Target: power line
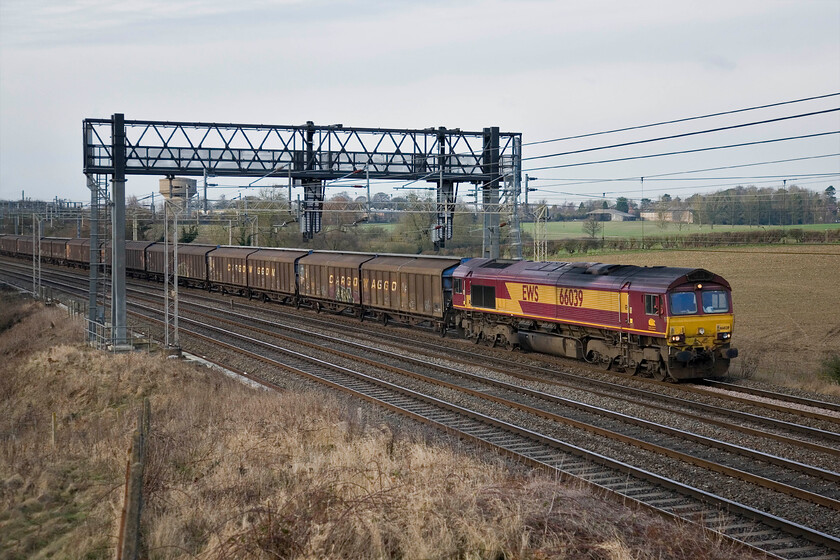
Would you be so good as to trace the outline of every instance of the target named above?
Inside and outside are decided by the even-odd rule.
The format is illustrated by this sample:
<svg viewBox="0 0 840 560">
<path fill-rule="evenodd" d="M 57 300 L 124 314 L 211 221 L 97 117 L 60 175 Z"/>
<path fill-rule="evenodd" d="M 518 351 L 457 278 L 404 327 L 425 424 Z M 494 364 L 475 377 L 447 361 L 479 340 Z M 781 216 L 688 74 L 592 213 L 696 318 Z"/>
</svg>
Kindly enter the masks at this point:
<svg viewBox="0 0 840 560">
<path fill-rule="evenodd" d="M 658 178 L 679 175 L 740 168 L 747 167 L 817 159 L 840 156 L 840 152 L 837 153 L 825 154 L 814 156 L 809 156 L 743 164 L 732 165 L 701 169 L 665 173 L 650 175 L 644 175 L 644 180 L 652 180 Z M 638 181 L 641 177 L 635 176 L 634 177 L 586 179 L 574 178 L 543 178 L 549 180 L 572 181 L 576 181 L 571 183 L 563 183 L 555 186 L 569 186 L 581 184 L 592 184 L 604 182 Z"/>
<path fill-rule="evenodd" d="M 540 141 L 531 142 L 522 144 L 523 146 L 535 145 L 582 138 L 627 131 L 647 128 L 669 124 L 673 124 L 695 120 L 756 110 L 821 99 L 832 97 L 840 95 L 840 92 L 822 95 L 763 105 L 691 117 L 642 125 L 572 136 Z"/>
<path fill-rule="evenodd" d="M 672 135 L 654 138 L 589 148 L 557 153 L 522 158 L 522 161 L 548 158 L 596 151 L 606 149 L 610 149 L 660 141 L 687 137 L 697 135 L 736 129 L 746 127 L 772 123 L 792 119 L 813 116 L 833 112 L 840 111 L 840 108 L 833 108 L 824 110 L 752 122 L 715 128 Z"/>
<path fill-rule="evenodd" d="M 645 155 L 586 162 L 523 169 L 523 172 L 530 171 L 536 171 L 550 169 L 555 169 L 625 161 L 643 159 L 666 156 L 701 152 L 714 150 L 748 146 L 784 141 L 810 138 L 836 134 L 840 133 L 840 130 L 797 136 L 787 137 L 765 140 L 734 144 L 676 151 Z"/>
</svg>

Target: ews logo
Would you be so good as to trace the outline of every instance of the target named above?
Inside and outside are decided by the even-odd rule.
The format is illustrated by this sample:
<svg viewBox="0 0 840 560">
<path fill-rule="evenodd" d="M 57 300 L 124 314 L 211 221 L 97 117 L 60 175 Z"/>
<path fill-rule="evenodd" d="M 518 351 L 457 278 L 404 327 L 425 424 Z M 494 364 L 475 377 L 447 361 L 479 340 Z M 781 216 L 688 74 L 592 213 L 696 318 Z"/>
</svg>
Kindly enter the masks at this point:
<svg viewBox="0 0 840 560">
<path fill-rule="evenodd" d="M 530 285 L 524 284 L 522 287 L 522 299 L 526 301 L 539 302 L 539 286 L 535 285 Z"/>
</svg>

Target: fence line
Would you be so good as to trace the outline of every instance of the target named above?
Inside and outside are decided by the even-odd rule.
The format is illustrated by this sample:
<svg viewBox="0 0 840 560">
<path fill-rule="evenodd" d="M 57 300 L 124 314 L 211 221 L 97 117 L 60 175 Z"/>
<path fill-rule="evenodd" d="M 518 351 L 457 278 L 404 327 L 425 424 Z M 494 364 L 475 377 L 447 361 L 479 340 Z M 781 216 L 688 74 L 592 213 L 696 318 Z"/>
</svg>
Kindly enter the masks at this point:
<svg viewBox="0 0 840 560">
<path fill-rule="evenodd" d="M 126 467 L 126 480 L 123 506 L 121 515 L 116 560 L 137 560 L 140 546 L 140 525 L 143 502 L 142 496 L 143 484 L 143 475 L 145 464 L 147 435 L 150 429 L 150 403 L 148 398 L 144 398 L 142 410 L 138 414 L 137 428 L 133 434 L 131 447 Z"/>
</svg>

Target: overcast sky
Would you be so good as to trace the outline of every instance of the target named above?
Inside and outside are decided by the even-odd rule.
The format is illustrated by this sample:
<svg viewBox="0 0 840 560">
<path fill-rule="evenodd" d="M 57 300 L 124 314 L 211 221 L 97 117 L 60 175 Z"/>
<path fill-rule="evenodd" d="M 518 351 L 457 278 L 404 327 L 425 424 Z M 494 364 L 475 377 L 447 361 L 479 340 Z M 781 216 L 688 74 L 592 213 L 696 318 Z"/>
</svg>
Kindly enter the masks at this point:
<svg viewBox="0 0 840 560">
<path fill-rule="evenodd" d="M 342 123 L 346 126 L 409 128 L 436 126 L 476 130 L 491 126 L 523 134 L 524 158 L 528 157 L 840 107 L 840 97 L 582 140 L 528 145 L 538 141 L 840 92 L 840 0 L 752 1 L 433 1 L 208 0 L 202 1 L 0 0 L 0 198 L 60 198 L 89 200 L 82 169 L 82 120 L 124 113 L 127 119 L 254 123 L 282 125 Z M 639 180 L 580 184 L 579 179 L 616 179 L 645 176 L 644 195 L 653 198 L 666 191 L 674 196 L 719 189 L 733 184 L 782 186 L 782 178 L 812 189 L 839 186 L 838 175 L 816 178 L 813 174 L 840 173 L 840 135 L 628 162 L 570 167 L 555 167 L 582 162 L 840 130 L 840 111 L 774 124 L 587 154 L 524 161 L 524 171 L 539 178 L 533 197 L 558 202 L 596 196 L 641 198 Z M 805 160 L 654 179 L 654 175 L 793 158 Z M 127 193 L 144 196 L 157 188 L 157 178 L 128 176 Z M 218 189 L 210 194 L 233 196 L 237 191 Z"/>
</svg>

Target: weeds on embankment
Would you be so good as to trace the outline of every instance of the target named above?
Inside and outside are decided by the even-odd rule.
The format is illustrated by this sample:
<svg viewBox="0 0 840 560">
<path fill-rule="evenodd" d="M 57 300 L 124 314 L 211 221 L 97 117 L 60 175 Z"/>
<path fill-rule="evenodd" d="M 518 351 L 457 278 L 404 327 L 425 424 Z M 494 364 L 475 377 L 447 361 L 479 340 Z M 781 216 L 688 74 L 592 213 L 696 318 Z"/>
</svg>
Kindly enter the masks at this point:
<svg viewBox="0 0 840 560">
<path fill-rule="evenodd" d="M 414 425 L 387 425 L 320 394 L 278 393 L 249 388 L 211 370 L 146 354 L 107 355 L 83 346 L 79 329 L 59 310 L 41 309 L 5 300 L 0 315 L 20 308 L 22 318 L 0 335 L 0 549 L 0 558 L 112 558 L 118 531 L 127 450 L 142 398 L 150 398 L 152 413 L 145 479 L 141 535 L 146 558 L 604 558 L 743 558 L 742 554 L 693 530 L 613 504 L 539 474 L 512 473 L 501 459 L 486 461 L 428 440 Z M 52 438 L 52 413 L 56 415 L 55 445 Z"/>
</svg>

